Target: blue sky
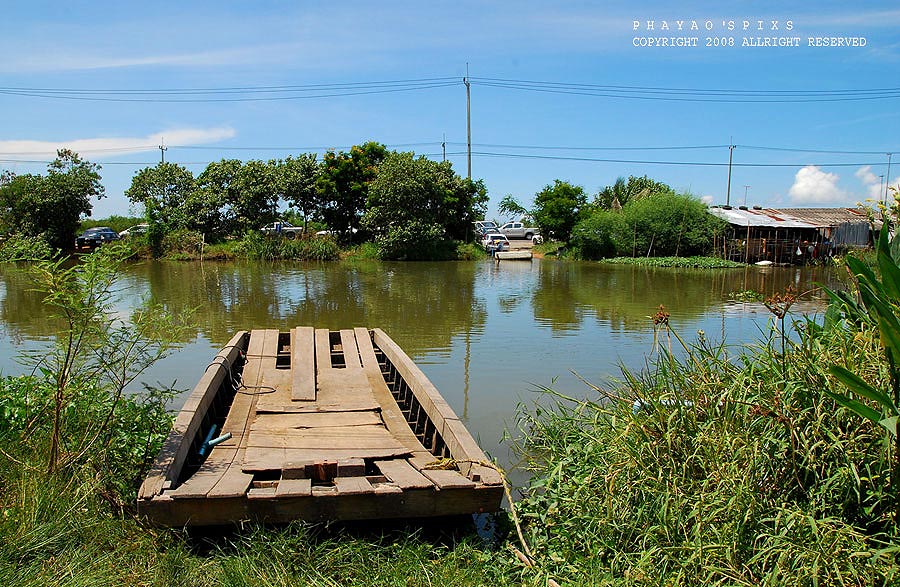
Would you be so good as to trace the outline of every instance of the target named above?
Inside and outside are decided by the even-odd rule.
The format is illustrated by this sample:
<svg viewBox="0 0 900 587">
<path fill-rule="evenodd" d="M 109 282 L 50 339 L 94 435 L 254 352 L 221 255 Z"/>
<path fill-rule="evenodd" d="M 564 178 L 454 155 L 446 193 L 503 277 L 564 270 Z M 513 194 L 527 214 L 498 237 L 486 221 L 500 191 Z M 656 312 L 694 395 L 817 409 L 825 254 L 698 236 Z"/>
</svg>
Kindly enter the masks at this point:
<svg viewBox="0 0 900 587">
<path fill-rule="evenodd" d="M 101 165 L 107 197 L 95 204 L 94 217 L 129 212 L 124 194 L 136 170 L 159 161 L 161 141 L 167 144 L 166 158 L 199 173 L 207 162 L 223 158 L 270 159 L 304 151 L 344 148 L 370 140 L 440 159 L 442 138 L 456 170 L 465 175 L 466 110 L 464 78 L 468 62 L 472 85 L 473 177 L 484 179 L 492 198 L 491 217 L 500 198 L 509 192 L 524 202 L 556 178 L 574 182 L 591 194 L 621 176 L 645 174 L 717 203 L 726 203 L 728 144 L 735 144 L 730 202 L 778 206 L 851 205 L 880 193 L 892 151 L 891 184 L 900 178 L 900 12 L 895 2 L 745 2 L 732 9 L 720 2 L 398 2 L 157 2 L 140 4 L 98 1 L 88 3 L 16 2 L 5 7 L 0 33 L 0 169 L 40 173 L 57 147 L 70 146 Z M 333 95 L 298 99 L 314 84 L 352 84 L 442 77 L 437 87 L 385 93 L 320 92 Z M 745 37 L 800 38 L 800 47 L 741 47 Z M 697 37 L 697 47 L 641 47 L 662 37 Z M 837 47 L 809 46 L 809 37 L 842 37 L 865 46 Z M 305 86 L 302 92 L 260 93 L 259 87 Z M 498 79 L 556 84 L 523 89 L 522 84 L 496 83 Z M 874 100 L 860 91 L 892 89 Z M 160 90 L 180 90 L 178 94 L 135 94 Z M 190 96 L 188 89 L 213 89 L 210 93 Z M 257 91 L 223 92 L 238 87 Z"/>
</svg>

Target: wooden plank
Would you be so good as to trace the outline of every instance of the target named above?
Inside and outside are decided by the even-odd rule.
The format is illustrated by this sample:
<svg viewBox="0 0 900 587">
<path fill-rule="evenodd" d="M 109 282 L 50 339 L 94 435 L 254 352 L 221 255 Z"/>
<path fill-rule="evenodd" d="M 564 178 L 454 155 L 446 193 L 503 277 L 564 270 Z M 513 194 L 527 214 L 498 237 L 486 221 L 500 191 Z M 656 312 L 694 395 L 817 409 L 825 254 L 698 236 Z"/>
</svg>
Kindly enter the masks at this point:
<svg viewBox="0 0 900 587">
<path fill-rule="evenodd" d="M 372 410 L 355 412 L 309 412 L 287 413 L 259 413 L 251 426 L 251 432 L 258 430 L 278 430 L 347 427 L 381 425 L 383 421 L 379 412 Z"/>
<path fill-rule="evenodd" d="M 247 332 L 240 331 L 218 352 L 189 396 L 176 418 L 172 431 L 167 438 L 139 491 L 139 498 L 146 499 L 161 493 L 166 482 L 173 483 L 180 474 L 188 453 L 192 441 L 200 429 L 206 412 L 219 390 L 226 377 L 230 376 L 231 368 L 239 358 L 241 350 L 245 348 Z"/>
<path fill-rule="evenodd" d="M 378 448 L 405 449 L 383 426 L 358 426 L 345 429 L 337 428 L 329 428 L 275 431 L 267 430 L 258 430 L 250 434 L 247 440 L 247 447 L 265 448 L 326 449 L 332 448 L 341 449 L 348 449 L 357 448 L 361 449 Z"/>
<path fill-rule="evenodd" d="M 259 394 L 249 395 L 250 400 L 249 409 L 245 417 L 244 413 L 235 415 L 234 427 L 236 432 L 240 427 L 239 417 L 243 416 L 243 427 L 240 432 L 239 449 L 234 459 L 219 481 L 208 493 L 206 497 L 215 498 L 223 498 L 236 497 L 245 495 L 254 476 L 243 471 L 242 466 L 246 453 L 246 445 Z M 257 360 L 259 366 L 255 382 L 248 381 L 245 376 L 244 383 L 250 387 L 259 386 L 264 366 L 268 364 L 274 370 L 277 354 L 278 330 L 269 329 L 264 331 L 256 330 L 252 331 L 248 347 L 248 365 L 251 357 Z M 226 420 L 226 426 L 234 411 L 234 404 Z"/>
<path fill-rule="evenodd" d="M 245 457 L 245 449 L 241 448 L 237 453 L 234 460 L 215 485 L 206 495 L 207 498 L 224 498 L 244 496 L 249 488 L 254 476 L 246 473 L 241 470 L 241 464 Z"/>
<path fill-rule="evenodd" d="M 341 459 L 337 464 L 337 477 L 360 477 L 365 476 L 366 468 L 364 459 L 361 458 Z"/>
<path fill-rule="evenodd" d="M 427 478 L 417 471 L 408 461 L 400 459 L 391 459 L 393 460 L 375 461 L 375 465 L 385 476 L 402 489 L 424 489 L 433 487 L 431 480 Z"/>
<path fill-rule="evenodd" d="M 354 458 L 373 459 L 386 459 L 410 456 L 410 452 L 405 447 L 395 448 L 330 448 L 326 449 L 310 448 L 301 449 L 291 448 L 248 447 L 242 461 L 242 469 L 247 472 L 282 470 L 286 467 L 291 467 L 290 463 L 303 463 L 313 461 L 337 461 Z"/>
<path fill-rule="evenodd" d="M 334 479 L 334 484 L 337 489 L 338 495 L 344 495 L 367 494 L 374 493 L 374 488 L 368 480 L 364 477 L 338 477 Z"/>
<path fill-rule="evenodd" d="M 434 470 L 424 469 L 420 472 L 432 481 L 439 490 L 452 489 L 472 488 L 475 487 L 475 483 L 462 475 L 458 471 L 450 470 Z"/>
<path fill-rule="evenodd" d="M 291 330 L 291 366 L 292 380 L 291 393 L 293 401 L 312 401 L 316 399 L 315 329 L 311 327 L 298 327 Z"/>
<path fill-rule="evenodd" d="M 247 493 L 247 499 L 271 499 L 276 497 L 276 487 L 272 486 L 265 487 L 255 487 L 250 489 Z"/>
<path fill-rule="evenodd" d="M 380 329 L 376 328 L 373 331 L 374 342 L 384 353 L 410 388 L 430 419 L 438 430 L 442 430 L 445 420 L 450 419 L 459 420 L 455 413 L 424 374 L 393 340 Z"/>
<path fill-rule="evenodd" d="M 174 498 L 196 498 L 205 497 L 210 490 L 218 483 L 235 458 L 237 450 L 233 448 L 225 448 L 217 446 L 196 472 L 180 486 L 168 493 Z"/>
<path fill-rule="evenodd" d="M 374 397 L 382 409 L 381 415 L 386 427 L 397 440 L 412 451 L 421 451 L 425 450 L 411 429 L 383 378 L 368 330 L 358 327 L 355 332 L 362 363 L 367 374 L 367 378 Z"/>
<path fill-rule="evenodd" d="M 346 368 L 351 369 L 355 368 L 357 369 L 362 367 L 360 360 L 359 351 L 353 330 L 344 329 L 340 331 L 341 341 Z"/>
<path fill-rule="evenodd" d="M 481 465 L 473 465 L 469 472 L 469 478 L 475 482 L 493 486 L 502 485 L 503 481 L 501 474 L 495 469 Z"/>
<path fill-rule="evenodd" d="M 279 330 L 275 329 L 264 329 L 265 336 L 263 340 L 263 345 L 261 355 L 265 358 L 277 358 L 278 352 L 278 348 Z"/>
<path fill-rule="evenodd" d="M 441 430 L 441 435 L 450 451 L 451 457 L 455 460 L 459 461 L 459 469 L 467 476 L 471 467 L 476 463 L 480 461 L 486 461 L 487 458 L 462 422 L 458 420 L 445 420 L 443 430 Z"/>
<path fill-rule="evenodd" d="M 275 498 L 311 496 L 311 479 L 299 478 L 301 479 L 283 479 L 278 483 Z"/>
<path fill-rule="evenodd" d="M 315 329 L 315 359 L 317 378 L 325 371 L 333 369 L 331 359 L 331 349 L 328 329 Z M 317 385 L 318 388 L 318 380 Z"/>
</svg>

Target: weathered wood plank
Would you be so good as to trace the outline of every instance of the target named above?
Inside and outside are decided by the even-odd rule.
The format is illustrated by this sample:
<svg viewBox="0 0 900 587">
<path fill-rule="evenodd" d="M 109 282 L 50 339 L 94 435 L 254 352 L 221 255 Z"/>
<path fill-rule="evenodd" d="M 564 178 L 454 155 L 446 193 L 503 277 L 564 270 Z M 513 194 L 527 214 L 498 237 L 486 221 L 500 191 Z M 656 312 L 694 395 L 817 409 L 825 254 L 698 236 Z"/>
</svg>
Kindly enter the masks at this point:
<svg viewBox="0 0 900 587">
<path fill-rule="evenodd" d="M 338 428 L 362 426 L 382 425 L 383 421 L 379 412 L 372 410 L 355 412 L 308 412 L 286 413 L 259 413 L 251 426 L 251 432 L 258 430 L 291 430 L 329 428 Z"/>
<path fill-rule="evenodd" d="M 374 493 L 374 488 L 365 477 L 335 477 L 334 484 L 337 489 L 338 495 L 344 495 L 367 494 Z"/>
<path fill-rule="evenodd" d="M 356 328 L 355 332 L 360 354 L 369 385 L 374 397 L 382 409 L 381 415 L 386 427 L 397 440 L 412 451 L 424 451 L 424 448 L 409 426 L 403 414 L 386 384 L 381 374 L 381 369 L 376 356 L 372 342 L 367 330 L 363 328 Z"/>
<path fill-rule="evenodd" d="M 385 476 L 402 489 L 422 489 L 434 487 L 432 481 L 421 474 L 408 462 L 402 459 L 393 459 L 391 460 L 375 461 L 375 465 Z"/>
<path fill-rule="evenodd" d="M 364 459 L 360 458 L 352 458 L 350 459 L 343 459 L 337 463 L 337 477 L 360 477 L 365 476 L 366 468 Z"/>
<path fill-rule="evenodd" d="M 245 449 L 240 448 L 231 464 L 211 490 L 207 494 L 207 498 L 224 498 L 244 496 L 249 488 L 253 479 L 253 475 L 245 473 L 241 469 L 241 464 L 245 457 Z"/>
<path fill-rule="evenodd" d="M 358 448 L 362 450 L 372 448 L 407 449 L 401 444 L 382 426 L 358 426 L 344 429 L 338 428 L 318 428 L 312 429 L 275 431 L 269 430 L 258 430 L 253 432 L 247 440 L 247 447 L 266 448 L 329 449 L 327 448 L 346 449 Z"/>
<path fill-rule="evenodd" d="M 168 493 L 174 498 L 195 498 L 204 497 L 219 481 L 225 472 L 231 465 L 237 452 L 236 448 L 225 448 L 216 446 L 197 472 L 196 472 L 182 484 Z"/>
<path fill-rule="evenodd" d="M 273 486 L 268 486 L 266 487 L 252 487 L 247 493 L 247 499 L 271 499 L 276 497 L 277 488 Z"/>
<path fill-rule="evenodd" d="M 355 335 L 353 330 L 345 329 L 340 330 L 340 334 L 346 368 L 351 369 L 355 368 L 357 369 L 361 367 L 359 352 Z"/>
<path fill-rule="evenodd" d="M 331 349 L 328 329 L 315 329 L 315 359 L 317 378 L 317 387 L 319 387 L 318 379 L 324 371 L 332 370 Z"/>
<path fill-rule="evenodd" d="M 403 378 L 437 429 L 442 430 L 445 420 L 450 419 L 458 420 L 456 414 L 425 375 L 391 338 L 386 335 L 381 329 L 375 328 L 373 331 L 374 343 L 381 349 Z"/>
<path fill-rule="evenodd" d="M 292 401 L 312 401 L 316 399 L 315 329 L 311 327 L 298 327 L 291 330 L 292 338 L 291 347 Z"/>
<path fill-rule="evenodd" d="M 311 479 L 303 478 L 298 479 L 283 479 L 278 483 L 275 498 L 310 496 L 311 492 L 312 483 Z"/>
<path fill-rule="evenodd" d="M 405 448 L 332 448 L 326 449 L 310 448 L 302 449 L 290 448 L 248 447 L 242 460 L 244 472 L 283 470 L 288 463 L 303 463 L 313 461 L 336 461 L 353 458 L 374 459 L 385 459 L 409 456 L 410 452 Z"/>
<path fill-rule="evenodd" d="M 424 469 L 420 472 L 432 481 L 439 490 L 451 489 L 470 488 L 475 487 L 475 483 L 458 472 L 453 470 L 434 470 Z"/>
<path fill-rule="evenodd" d="M 171 431 L 139 491 L 139 498 L 146 499 L 161 493 L 166 482 L 172 483 L 180 474 L 188 453 L 191 442 L 200 429 L 204 415 L 240 355 L 241 350 L 245 347 L 247 332 L 240 331 L 218 352 L 191 393 L 178 415 Z"/>
</svg>

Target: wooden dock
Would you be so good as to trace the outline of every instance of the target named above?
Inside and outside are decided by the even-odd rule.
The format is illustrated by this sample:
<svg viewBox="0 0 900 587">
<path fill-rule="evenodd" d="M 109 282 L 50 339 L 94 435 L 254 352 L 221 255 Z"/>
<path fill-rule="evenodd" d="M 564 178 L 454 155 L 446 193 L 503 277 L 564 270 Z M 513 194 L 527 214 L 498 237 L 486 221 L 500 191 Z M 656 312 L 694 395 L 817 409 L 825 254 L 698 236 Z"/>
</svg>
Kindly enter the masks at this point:
<svg viewBox="0 0 900 587">
<path fill-rule="evenodd" d="M 503 492 L 501 476 L 485 464 L 485 456 L 457 416 L 413 361 L 381 329 L 330 330 L 298 327 L 286 332 L 259 330 L 239 333 L 215 356 L 176 419 L 174 426 L 138 495 L 138 510 L 159 524 L 172 526 L 229 524 L 246 520 L 279 523 L 297 519 L 313 521 L 427 517 L 499 510 Z"/>
</svg>

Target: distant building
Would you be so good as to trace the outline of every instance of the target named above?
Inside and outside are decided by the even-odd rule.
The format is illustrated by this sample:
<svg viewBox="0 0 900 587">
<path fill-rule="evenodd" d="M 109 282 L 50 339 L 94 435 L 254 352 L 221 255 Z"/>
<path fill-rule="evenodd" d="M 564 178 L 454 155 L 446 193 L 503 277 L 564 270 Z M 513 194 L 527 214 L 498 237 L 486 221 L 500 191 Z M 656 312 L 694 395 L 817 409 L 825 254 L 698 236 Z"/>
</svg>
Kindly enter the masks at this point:
<svg viewBox="0 0 900 587">
<path fill-rule="evenodd" d="M 715 243 L 716 249 L 726 258 L 750 263 L 765 260 L 775 263 L 790 263 L 795 264 L 815 262 L 849 248 L 867 247 L 871 242 L 871 227 L 865 214 L 857 208 L 791 208 L 779 209 L 741 206 L 737 208 L 719 206 L 709 208 L 709 213 L 728 221 L 730 228 L 723 238 Z"/>
</svg>

